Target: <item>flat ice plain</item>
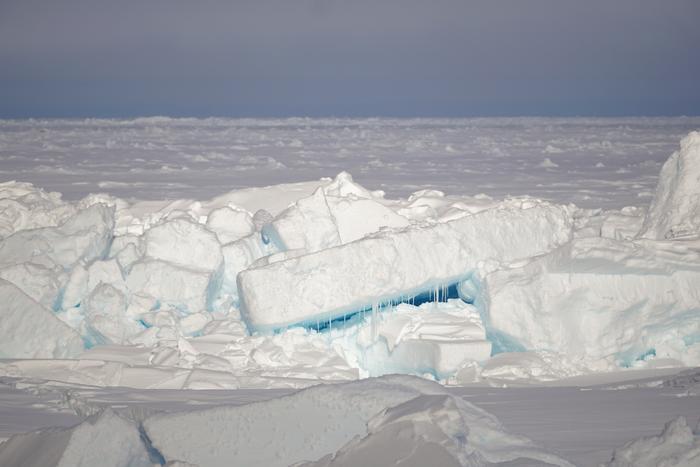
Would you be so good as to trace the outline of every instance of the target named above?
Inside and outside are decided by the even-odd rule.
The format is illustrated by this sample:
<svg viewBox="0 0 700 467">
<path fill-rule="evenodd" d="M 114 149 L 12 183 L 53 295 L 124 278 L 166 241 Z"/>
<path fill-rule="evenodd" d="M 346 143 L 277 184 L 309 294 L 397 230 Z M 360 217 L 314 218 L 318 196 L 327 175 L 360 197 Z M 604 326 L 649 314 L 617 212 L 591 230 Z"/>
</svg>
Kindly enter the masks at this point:
<svg viewBox="0 0 700 467">
<path fill-rule="evenodd" d="M 700 210 L 700 133 L 700 118 L 548 119 L 285 119 L 281 120 L 175 119 L 157 117 L 128 120 L 0 120 L 0 441 L 0 465 L 600 465 L 700 465 Z"/>
<path fill-rule="evenodd" d="M 617 208 L 648 205 L 662 163 L 676 149 L 681 138 L 700 126 L 700 118 L 601 118 L 373 119 L 275 119 L 253 120 L 207 119 L 173 119 L 155 117 L 126 120 L 32 120 L 0 121 L 0 178 L 29 182 L 47 190 L 61 192 L 66 200 L 76 200 L 90 193 L 104 192 L 125 198 L 160 200 L 188 198 L 202 200 L 239 188 L 313 180 L 347 171 L 364 187 L 384 190 L 388 198 L 405 197 L 420 189 L 437 189 L 451 195 L 473 195 L 484 193 L 498 199 L 508 195 L 526 195 L 594 208 Z"/>
</svg>

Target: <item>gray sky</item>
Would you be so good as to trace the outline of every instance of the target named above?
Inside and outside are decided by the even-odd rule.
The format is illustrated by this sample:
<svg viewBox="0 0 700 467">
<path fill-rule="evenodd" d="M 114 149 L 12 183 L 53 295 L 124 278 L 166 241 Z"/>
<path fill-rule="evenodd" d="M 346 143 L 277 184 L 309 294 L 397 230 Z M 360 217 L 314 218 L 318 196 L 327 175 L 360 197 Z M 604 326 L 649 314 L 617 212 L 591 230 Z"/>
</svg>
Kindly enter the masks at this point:
<svg viewBox="0 0 700 467">
<path fill-rule="evenodd" d="M 696 0 L 351 0 L 0 0 L 0 117 L 173 115 L 178 116 L 461 116 L 528 115 L 700 115 L 700 1 Z"/>
</svg>

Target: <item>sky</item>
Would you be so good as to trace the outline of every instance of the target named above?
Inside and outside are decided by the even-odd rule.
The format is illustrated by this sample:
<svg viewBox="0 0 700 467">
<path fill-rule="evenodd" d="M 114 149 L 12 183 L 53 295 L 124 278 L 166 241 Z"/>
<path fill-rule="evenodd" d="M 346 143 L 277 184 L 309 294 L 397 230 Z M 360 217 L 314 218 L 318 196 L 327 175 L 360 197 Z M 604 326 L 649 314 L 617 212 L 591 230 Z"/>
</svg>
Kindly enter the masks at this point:
<svg viewBox="0 0 700 467">
<path fill-rule="evenodd" d="M 124 117 L 150 115 L 258 117 L 323 116 L 569 116 L 700 115 L 700 0 L 249 0 L 0 0 L 0 118 L 49 117 Z"/>
</svg>

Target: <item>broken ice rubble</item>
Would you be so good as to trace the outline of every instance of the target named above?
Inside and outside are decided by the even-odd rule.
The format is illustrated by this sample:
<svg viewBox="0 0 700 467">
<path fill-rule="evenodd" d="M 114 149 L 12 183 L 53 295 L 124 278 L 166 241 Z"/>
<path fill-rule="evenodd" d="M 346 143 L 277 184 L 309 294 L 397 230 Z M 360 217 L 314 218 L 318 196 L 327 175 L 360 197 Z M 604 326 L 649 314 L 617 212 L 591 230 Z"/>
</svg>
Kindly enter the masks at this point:
<svg viewBox="0 0 700 467">
<path fill-rule="evenodd" d="M 0 183 L 0 299 L 4 304 L 0 326 L 0 354 L 9 360 L 0 367 L 3 373 L 40 375 L 39 366 L 22 363 L 25 358 L 59 358 L 92 359 L 84 368 L 100 368 L 103 376 L 83 375 L 97 384 L 146 384 L 155 387 L 218 387 L 306 385 L 315 379 L 347 379 L 396 372 L 413 373 L 458 383 L 496 375 L 500 381 L 525 373 L 550 378 L 623 367 L 699 365 L 700 353 L 700 133 L 690 133 L 664 166 L 650 210 L 632 207 L 614 211 L 582 209 L 529 198 L 492 199 L 448 196 L 438 191 L 423 190 L 406 199 L 393 200 L 359 186 L 346 172 L 327 180 L 235 191 L 207 201 L 128 201 L 94 194 L 74 204 L 25 183 Z M 62 368 L 81 368 L 80 364 L 64 363 Z"/>
</svg>

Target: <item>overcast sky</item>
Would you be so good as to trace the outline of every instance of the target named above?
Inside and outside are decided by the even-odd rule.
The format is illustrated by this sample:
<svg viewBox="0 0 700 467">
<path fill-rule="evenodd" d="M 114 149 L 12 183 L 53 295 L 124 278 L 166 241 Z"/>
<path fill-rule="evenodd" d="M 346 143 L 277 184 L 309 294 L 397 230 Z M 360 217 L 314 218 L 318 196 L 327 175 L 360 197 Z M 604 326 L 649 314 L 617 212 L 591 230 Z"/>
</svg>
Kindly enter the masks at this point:
<svg viewBox="0 0 700 467">
<path fill-rule="evenodd" d="M 178 116 L 431 116 L 550 115 L 700 115 L 700 0 L 273 0 L 0 0 L 0 117 L 173 115 Z"/>
</svg>

